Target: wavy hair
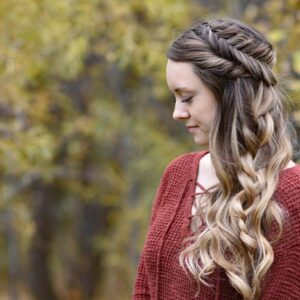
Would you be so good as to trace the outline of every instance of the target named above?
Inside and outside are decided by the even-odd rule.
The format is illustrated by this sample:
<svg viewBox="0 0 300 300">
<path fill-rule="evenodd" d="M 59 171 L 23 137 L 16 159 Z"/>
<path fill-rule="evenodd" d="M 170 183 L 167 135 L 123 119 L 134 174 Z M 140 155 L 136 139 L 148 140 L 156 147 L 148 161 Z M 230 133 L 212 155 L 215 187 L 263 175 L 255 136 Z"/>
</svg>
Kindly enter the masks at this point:
<svg viewBox="0 0 300 300">
<path fill-rule="evenodd" d="M 209 285 L 208 278 L 218 266 L 225 270 L 232 286 L 246 299 L 257 299 L 261 293 L 261 283 L 274 260 L 273 242 L 277 241 L 282 233 L 285 216 L 285 212 L 274 199 L 280 171 L 287 165 L 292 156 L 292 146 L 290 140 L 288 116 L 283 94 L 278 86 L 277 81 L 272 69 L 276 61 L 276 56 L 273 47 L 262 34 L 253 28 L 236 20 L 228 19 L 211 19 L 198 22 L 173 42 L 167 54 L 169 60 L 192 63 L 195 72 L 214 94 L 218 104 L 217 111 L 209 135 L 209 149 L 213 165 L 220 183 L 206 196 L 209 206 L 204 218 L 205 226 L 203 230 L 198 230 L 191 236 L 180 255 L 180 264 L 193 275 L 200 287 L 200 282 Z M 267 229 L 275 225 L 276 231 L 271 240 L 267 236 Z M 195 218 L 201 219 L 199 206 Z"/>
</svg>

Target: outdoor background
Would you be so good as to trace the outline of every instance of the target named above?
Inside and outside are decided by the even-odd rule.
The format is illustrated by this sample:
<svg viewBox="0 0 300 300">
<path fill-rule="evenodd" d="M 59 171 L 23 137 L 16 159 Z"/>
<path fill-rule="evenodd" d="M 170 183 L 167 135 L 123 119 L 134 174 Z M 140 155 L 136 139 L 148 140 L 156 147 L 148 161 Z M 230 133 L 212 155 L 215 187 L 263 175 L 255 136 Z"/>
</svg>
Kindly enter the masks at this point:
<svg viewBox="0 0 300 300">
<path fill-rule="evenodd" d="M 253 25 L 267 35 L 277 50 L 278 60 L 276 71 L 290 96 L 294 120 L 300 120 L 300 79 L 300 0 L 255 0 L 210 1 L 150 0 L 0 0 L 0 7 L 0 206 L 0 299 L 67 300 L 130 300 L 139 256 L 144 240 L 153 198 L 161 175 L 168 162 L 181 153 L 198 150 L 183 127 L 172 120 L 173 98 L 165 83 L 166 51 L 171 41 L 184 29 L 200 18 L 214 16 L 226 16 L 236 18 Z"/>
</svg>

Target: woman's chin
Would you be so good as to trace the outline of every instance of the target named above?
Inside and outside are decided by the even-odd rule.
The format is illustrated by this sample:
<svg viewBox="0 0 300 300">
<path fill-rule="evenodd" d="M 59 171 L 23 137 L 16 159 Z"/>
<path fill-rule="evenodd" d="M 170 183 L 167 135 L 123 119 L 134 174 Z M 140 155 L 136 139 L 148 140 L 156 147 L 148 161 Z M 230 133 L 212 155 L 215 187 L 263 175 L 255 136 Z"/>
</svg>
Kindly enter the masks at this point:
<svg viewBox="0 0 300 300">
<path fill-rule="evenodd" d="M 205 136 L 196 135 L 195 134 L 194 139 L 195 144 L 203 146 L 208 146 L 209 143 L 208 138 L 209 137 Z"/>
</svg>

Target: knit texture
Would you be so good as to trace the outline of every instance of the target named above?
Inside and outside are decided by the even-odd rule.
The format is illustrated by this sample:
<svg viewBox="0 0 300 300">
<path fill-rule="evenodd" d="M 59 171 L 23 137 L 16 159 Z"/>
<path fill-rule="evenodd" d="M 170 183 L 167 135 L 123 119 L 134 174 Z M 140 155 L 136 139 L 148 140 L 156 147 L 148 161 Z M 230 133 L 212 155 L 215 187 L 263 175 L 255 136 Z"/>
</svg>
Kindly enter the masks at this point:
<svg viewBox="0 0 300 300">
<path fill-rule="evenodd" d="M 201 285 L 199 293 L 196 298 L 197 285 L 194 279 L 182 269 L 179 263 L 179 256 L 184 238 L 190 234 L 191 213 L 193 198 L 195 191 L 199 161 L 206 152 L 197 152 L 182 155 L 169 164 L 162 177 L 157 191 L 152 210 L 148 232 L 137 270 L 133 296 L 133 300 L 186 300 L 197 299 L 206 300 L 219 299 L 223 300 L 243 299 L 230 284 L 225 271 L 218 267 L 209 279 L 212 287 Z M 262 284 L 262 295 L 260 299 L 267 300 L 300 299 L 300 165 L 281 171 L 278 185 L 275 195 L 275 200 L 287 211 L 288 216 L 281 239 L 273 246 L 275 259 L 269 271 Z"/>
</svg>

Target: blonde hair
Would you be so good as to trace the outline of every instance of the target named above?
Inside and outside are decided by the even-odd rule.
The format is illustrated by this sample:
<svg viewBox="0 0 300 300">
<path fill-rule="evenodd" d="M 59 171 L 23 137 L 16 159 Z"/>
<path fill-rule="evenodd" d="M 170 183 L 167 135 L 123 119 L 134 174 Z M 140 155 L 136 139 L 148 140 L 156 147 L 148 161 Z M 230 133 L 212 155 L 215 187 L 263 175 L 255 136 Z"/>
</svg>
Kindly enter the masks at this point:
<svg viewBox="0 0 300 300">
<path fill-rule="evenodd" d="M 290 142 L 288 117 L 282 94 L 277 84 L 277 80 L 272 70 L 276 60 L 274 49 L 262 34 L 251 27 L 235 20 L 227 19 L 212 19 L 199 22 L 182 34 L 171 46 L 168 52 L 168 58 L 175 61 L 189 62 L 193 64 L 195 72 L 214 94 L 218 103 L 217 111 L 211 130 L 209 140 L 209 149 L 213 165 L 220 183 L 207 197 L 210 205 L 205 215 L 205 229 L 196 231 L 192 236 L 186 239 L 192 243 L 186 245 L 180 256 L 180 264 L 190 272 L 197 281 L 208 285 L 208 278 L 218 265 L 225 270 L 232 286 L 246 299 L 257 299 L 261 292 L 261 283 L 274 260 L 273 243 L 280 238 L 283 228 L 284 212 L 274 198 L 280 172 L 288 163 L 292 156 L 292 147 Z M 267 230 L 272 224 L 277 226 L 277 233 L 272 241 L 267 238 Z M 198 211 L 195 218 L 201 218 Z"/>
</svg>

